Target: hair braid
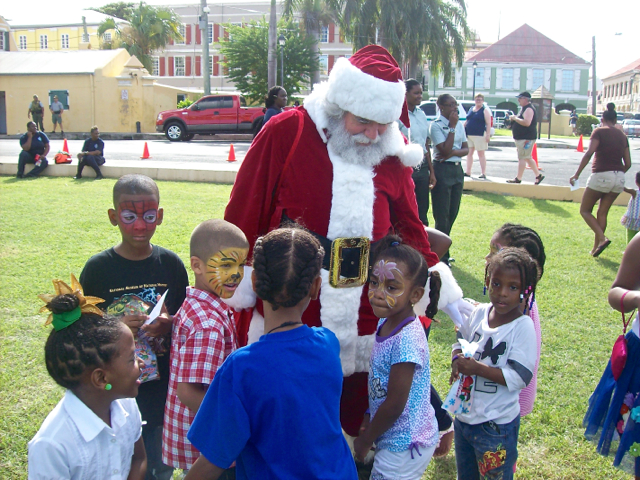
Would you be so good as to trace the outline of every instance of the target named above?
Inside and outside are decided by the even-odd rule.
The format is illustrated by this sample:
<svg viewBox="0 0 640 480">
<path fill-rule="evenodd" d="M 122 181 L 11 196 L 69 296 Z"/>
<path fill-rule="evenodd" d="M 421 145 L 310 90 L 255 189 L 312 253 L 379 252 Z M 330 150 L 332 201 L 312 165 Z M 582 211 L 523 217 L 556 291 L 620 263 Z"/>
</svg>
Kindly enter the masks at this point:
<svg viewBox="0 0 640 480">
<path fill-rule="evenodd" d="M 430 281 L 429 296 L 430 302 L 425 312 L 425 315 L 430 318 L 432 318 L 437 314 L 438 310 L 438 305 L 440 294 L 441 287 L 442 283 L 441 277 L 439 272 L 435 271 L 429 273 Z"/>
<path fill-rule="evenodd" d="M 517 224 L 506 223 L 496 232 L 509 241 L 509 246 L 514 247 L 524 248 L 534 260 L 538 263 L 539 269 L 539 275 L 541 279 L 544 272 L 544 266 L 546 261 L 546 257 L 543 243 L 540 237 L 535 230 L 525 226 Z"/>
<path fill-rule="evenodd" d="M 528 251 L 523 248 L 510 247 L 506 247 L 489 259 L 485 268 L 485 285 L 490 281 L 492 273 L 497 267 L 518 269 L 521 282 L 521 287 L 522 301 L 526 304 L 535 291 L 536 286 L 539 279 L 539 263 L 531 257 Z"/>
</svg>

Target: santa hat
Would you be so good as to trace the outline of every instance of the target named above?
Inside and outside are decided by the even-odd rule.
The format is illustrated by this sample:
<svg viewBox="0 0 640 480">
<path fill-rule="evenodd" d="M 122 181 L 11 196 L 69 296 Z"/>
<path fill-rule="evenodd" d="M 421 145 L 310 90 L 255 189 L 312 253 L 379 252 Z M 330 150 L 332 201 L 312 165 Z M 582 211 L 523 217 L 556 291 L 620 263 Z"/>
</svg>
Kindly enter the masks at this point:
<svg viewBox="0 0 640 480">
<path fill-rule="evenodd" d="M 330 73 L 327 88 L 326 99 L 331 102 L 337 104 L 340 108 L 357 116 L 383 124 L 391 123 L 399 119 L 409 128 L 409 119 L 405 99 L 406 88 L 402 78 L 402 73 L 397 63 L 391 54 L 383 47 L 376 45 L 369 45 L 359 50 L 348 59 L 339 57 Z"/>
</svg>

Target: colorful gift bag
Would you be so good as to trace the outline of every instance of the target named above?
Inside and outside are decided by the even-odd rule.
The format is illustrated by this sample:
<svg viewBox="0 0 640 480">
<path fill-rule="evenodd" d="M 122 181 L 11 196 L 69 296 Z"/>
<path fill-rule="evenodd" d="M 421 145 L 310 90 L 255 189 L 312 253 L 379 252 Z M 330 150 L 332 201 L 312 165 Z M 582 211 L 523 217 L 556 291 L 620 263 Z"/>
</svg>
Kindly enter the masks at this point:
<svg viewBox="0 0 640 480">
<path fill-rule="evenodd" d="M 475 376 L 469 376 L 460 374 L 458 379 L 453 383 L 449 392 L 443 403 L 443 408 L 453 415 L 464 414 L 469 414 L 472 403 L 472 396 L 475 380 Z M 463 339 L 459 339 L 459 343 L 462 351 L 462 356 L 469 358 L 473 356 L 479 347 L 479 343 L 475 342 L 471 343 Z"/>
</svg>

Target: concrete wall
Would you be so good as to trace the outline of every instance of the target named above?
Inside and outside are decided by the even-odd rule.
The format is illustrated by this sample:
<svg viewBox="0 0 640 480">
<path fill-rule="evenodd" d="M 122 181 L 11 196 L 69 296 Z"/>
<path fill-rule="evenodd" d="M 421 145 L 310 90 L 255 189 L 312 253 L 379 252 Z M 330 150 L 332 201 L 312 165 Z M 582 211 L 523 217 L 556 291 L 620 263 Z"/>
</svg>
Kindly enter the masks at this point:
<svg viewBox="0 0 640 480">
<path fill-rule="evenodd" d="M 6 92 L 7 134 L 25 133 L 27 119 L 27 110 L 33 94 L 37 94 L 45 105 L 49 90 L 69 90 L 69 109 L 63 113 L 63 127 L 66 132 L 86 132 L 94 125 L 98 125 L 102 132 L 136 132 L 136 122 L 141 122 L 141 133 L 155 133 L 155 120 L 159 111 L 176 108 L 178 94 L 189 93 L 179 88 L 156 84 L 154 78 L 147 76 L 145 70 L 125 67 L 125 64 L 131 57 L 124 49 L 103 67 L 95 70 L 94 74 L 58 75 L 16 75 L 0 76 L 0 89 Z M 45 132 L 52 131 L 51 114 L 45 106 L 46 111 L 44 120 Z"/>
<path fill-rule="evenodd" d="M 573 131 L 569 123 L 570 112 L 566 111 L 562 111 L 558 115 L 553 108 L 551 114 L 551 135 L 561 135 L 568 136 L 572 135 Z M 549 123 L 543 123 L 541 126 L 541 136 L 548 135 L 549 131 Z"/>
</svg>

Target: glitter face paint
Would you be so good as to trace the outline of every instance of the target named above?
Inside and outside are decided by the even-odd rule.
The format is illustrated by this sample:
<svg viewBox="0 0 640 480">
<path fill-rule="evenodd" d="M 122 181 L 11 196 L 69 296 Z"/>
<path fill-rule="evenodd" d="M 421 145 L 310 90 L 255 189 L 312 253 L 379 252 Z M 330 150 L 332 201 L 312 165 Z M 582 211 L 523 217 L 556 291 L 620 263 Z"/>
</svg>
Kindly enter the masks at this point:
<svg viewBox="0 0 640 480">
<path fill-rule="evenodd" d="M 207 283 L 212 291 L 220 297 L 226 299 L 232 297 L 243 277 L 246 262 L 248 254 L 248 248 L 231 247 L 219 251 L 206 261 L 206 265 L 205 276 Z"/>
<path fill-rule="evenodd" d="M 375 295 L 379 291 L 383 293 L 386 302 L 389 308 L 393 308 L 397 302 L 397 298 L 401 296 L 405 290 L 405 280 L 402 273 L 395 262 L 388 262 L 385 260 L 381 260 L 373 267 L 372 276 L 369 285 L 368 297 L 371 300 Z"/>
</svg>

